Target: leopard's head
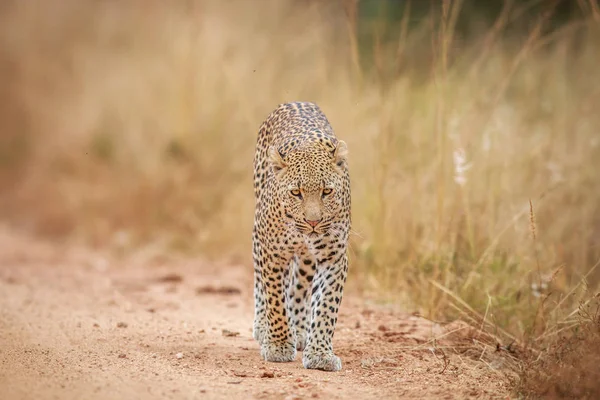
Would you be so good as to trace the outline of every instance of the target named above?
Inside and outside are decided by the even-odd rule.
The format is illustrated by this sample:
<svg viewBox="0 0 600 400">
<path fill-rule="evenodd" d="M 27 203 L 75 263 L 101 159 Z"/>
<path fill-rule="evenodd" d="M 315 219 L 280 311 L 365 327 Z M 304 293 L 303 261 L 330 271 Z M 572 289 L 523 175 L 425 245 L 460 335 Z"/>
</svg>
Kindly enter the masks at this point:
<svg viewBox="0 0 600 400">
<path fill-rule="evenodd" d="M 270 162 L 275 181 L 277 200 L 283 205 L 288 223 L 294 227 L 299 233 L 309 236 L 319 236 L 329 231 L 332 223 L 340 212 L 347 206 L 349 195 L 347 185 L 347 145 L 342 141 L 331 137 L 321 136 L 308 139 L 293 139 L 289 142 L 277 147 L 271 146 L 269 153 Z"/>
</svg>

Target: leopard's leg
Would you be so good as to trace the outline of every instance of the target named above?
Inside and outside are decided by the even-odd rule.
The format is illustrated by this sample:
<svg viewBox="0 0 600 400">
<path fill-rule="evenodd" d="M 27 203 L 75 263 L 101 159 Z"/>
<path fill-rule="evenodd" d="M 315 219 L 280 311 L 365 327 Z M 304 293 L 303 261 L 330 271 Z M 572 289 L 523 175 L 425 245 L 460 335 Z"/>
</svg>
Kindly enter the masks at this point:
<svg viewBox="0 0 600 400">
<path fill-rule="evenodd" d="M 262 272 L 260 266 L 261 255 L 258 248 L 254 245 L 253 252 L 254 274 L 254 300 L 255 304 L 254 311 L 253 336 L 256 341 L 260 344 L 264 341 L 268 327 L 268 323 L 266 314 L 267 302 L 264 286 Z M 256 227 L 253 231 L 253 242 L 257 242 L 257 234 Z"/>
<path fill-rule="evenodd" d="M 313 257 L 307 249 L 303 247 L 292 260 L 290 273 L 292 278 L 288 290 L 288 310 L 293 328 L 295 333 L 296 343 L 296 349 L 302 351 L 306 346 L 308 327 L 310 320 L 310 315 L 309 311 L 310 307 L 311 285 L 315 271 L 316 263 Z"/>
<path fill-rule="evenodd" d="M 294 255 L 291 260 L 288 268 L 284 275 L 285 302 L 286 310 L 288 316 L 289 322 L 289 328 L 292 333 L 293 342 L 297 344 L 297 334 L 295 326 L 295 320 L 293 312 L 294 310 L 293 306 L 294 302 L 295 288 L 295 271 L 297 267 L 297 257 Z"/>
<path fill-rule="evenodd" d="M 288 273 L 289 265 L 289 259 L 285 260 L 278 253 L 278 257 L 267 256 L 267 251 L 257 242 L 254 247 L 259 249 L 257 264 L 260 270 L 261 281 L 260 281 L 265 298 L 264 304 L 267 324 L 265 332 L 261 342 L 261 355 L 266 361 L 277 362 L 285 362 L 294 361 L 296 354 L 295 342 L 292 331 L 289 324 L 289 316 L 285 304 L 286 298 L 284 282 L 286 273 Z"/>
<path fill-rule="evenodd" d="M 334 354 L 332 342 L 342 297 L 348 269 L 348 264 L 345 241 L 344 240 L 342 248 L 338 248 L 338 242 L 331 242 L 321 249 L 315 252 L 317 267 L 312 287 L 311 310 L 311 320 L 307 344 L 303 354 L 303 364 L 306 369 L 319 369 L 327 371 L 339 371 L 342 366 L 341 359 Z"/>
<path fill-rule="evenodd" d="M 255 305 L 254 312 L 253 335 L 254 339 L 259 343 L 262 343 L 266 335 L 266 332 L 268 328 L 268 324 L 266 314 L 266 297 L 263 285 L 261 271 L 257 268 L 255 262 L 254 281 L 254 299 Z"/>
</svg>

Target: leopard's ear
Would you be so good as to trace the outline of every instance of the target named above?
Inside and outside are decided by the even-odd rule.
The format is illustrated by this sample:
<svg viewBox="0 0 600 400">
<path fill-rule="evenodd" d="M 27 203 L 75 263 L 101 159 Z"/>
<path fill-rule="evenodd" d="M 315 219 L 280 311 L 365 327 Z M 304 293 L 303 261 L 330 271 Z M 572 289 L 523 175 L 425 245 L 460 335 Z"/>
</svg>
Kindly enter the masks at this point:
<svg viewBox="0 0 600 400">
<path fill-rule="evenodd" d="M 268 156 L 270 165 L 275 176 L 279 178 L 283 173 L 287 167 L 280 153 L 274 146 L 270 147 Z"/>
<path fill-rule="evenodd" d="M 347 160 L 348 149 L 346 144 L 343 140 L 339 140 L 335 149 L 333 152 L 333 156 L 334 164 L 338 167 L 342 168 Z"/>
</svg>

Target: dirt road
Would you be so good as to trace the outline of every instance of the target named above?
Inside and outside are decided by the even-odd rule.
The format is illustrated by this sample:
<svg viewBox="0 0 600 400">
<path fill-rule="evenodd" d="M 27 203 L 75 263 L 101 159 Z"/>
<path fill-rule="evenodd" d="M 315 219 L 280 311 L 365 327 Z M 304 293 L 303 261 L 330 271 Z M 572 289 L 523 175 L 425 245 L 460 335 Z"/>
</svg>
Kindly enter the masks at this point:
<svg viewBox="0 0 600 400">
<path fill-rule="evenodd" d="M 266 363 L 260 359 L 258 346 L 251 337 L 252 309 L 251 266 L 208 264 L 200 260 L 178 260 L 156 257 L 145 251 L 120 259 L 76 247 L 46 243 L 0 228 L 0 398 L 6 399 L 280 399 L 489 398 L 506 398 L 509 390 L 506 356 L 472 338 L 472 329 L 457 323 L 442 327 L 420 318 L 371 304 L 349 291 L 341 308 L 334 346 L 343 363 L 343 371 L 336 373 L 306 370 L 302 367 L 300 353 L 295 362 L 283 364 Z"/>
</svg>

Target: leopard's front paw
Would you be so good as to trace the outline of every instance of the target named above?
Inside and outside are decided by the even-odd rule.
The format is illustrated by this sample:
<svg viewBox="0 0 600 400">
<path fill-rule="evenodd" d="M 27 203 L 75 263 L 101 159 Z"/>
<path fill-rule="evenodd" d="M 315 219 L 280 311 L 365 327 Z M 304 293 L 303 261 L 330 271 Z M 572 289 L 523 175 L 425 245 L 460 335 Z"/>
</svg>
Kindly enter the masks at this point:
<svg viewBox="0 0 600 400">
<path fill-rule="evenodd" d="M 294 343 L 286 341 L 278 341 L 276 342 L 266 342 L 262 343 L 261 348 L 261 357 L 267 361 L 272 362 L 290 362 L 295 360 L 296 354 L 296 349 Z"/>
<path fill-rule="evenodd" d="M 311 352 L 305 350 L 303 354 L 303 366 L 308 369 L 317 369 L 327 371 L 339 371 L 342 367 L 342 363 L 339 357 L 338 357 L 332 352 Z"/>
</svg>

